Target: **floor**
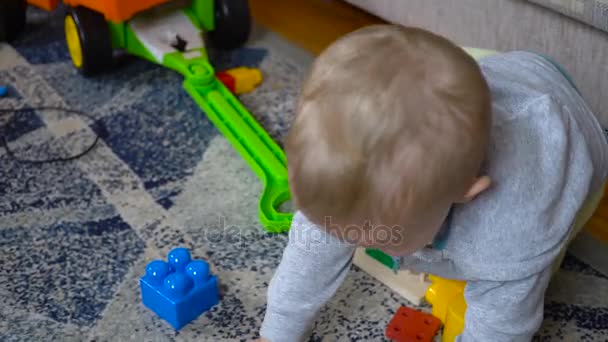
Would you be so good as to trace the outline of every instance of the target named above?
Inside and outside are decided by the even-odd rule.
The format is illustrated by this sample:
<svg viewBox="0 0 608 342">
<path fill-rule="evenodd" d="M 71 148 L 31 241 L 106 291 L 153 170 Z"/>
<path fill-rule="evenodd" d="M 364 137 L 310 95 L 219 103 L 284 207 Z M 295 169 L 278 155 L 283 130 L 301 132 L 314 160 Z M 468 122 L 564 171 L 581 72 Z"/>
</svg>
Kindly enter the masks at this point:
<svg viewBox="0 0 608 342">
<path fill-rule="evenodd" d="M 280 34 L 292 42 L 314 54 L 318 54 L 333 41 L 343 35 L 364 26 L 381 23 L 384 21 L 342 1 L 336 0 L 250 0 L 253 15 L 258 23 Z M 585 230 L 594 238 L 608 243 L 608 196 L 604 196 L 603 200 L 595 214 L 587 225 Z"/>
<path fill-rule="evenodd" d="M 250 0 L 251 10 L 257 22 L 280 34 L 292 42 L 315 54 L 319 53 L 337 38 L 349 32 L 364 26 L 385 22 L 380 19 L 341 1 L 333 0 Z"/>
</svg>

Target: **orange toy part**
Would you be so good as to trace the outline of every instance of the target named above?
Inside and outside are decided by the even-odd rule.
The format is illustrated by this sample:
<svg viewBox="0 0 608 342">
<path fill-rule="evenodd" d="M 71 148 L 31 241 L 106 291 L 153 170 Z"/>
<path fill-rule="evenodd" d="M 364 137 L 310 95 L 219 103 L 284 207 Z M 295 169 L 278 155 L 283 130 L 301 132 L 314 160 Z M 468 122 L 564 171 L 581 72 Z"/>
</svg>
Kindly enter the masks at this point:
<svg viewBox="0 0 608 342">
<path fill-rule="evenodd" d="M 391 320 L 385 331 L 386 337 L 395 342 L 432 342 L 434 337 L 437 333 L 441 325 L 440 320 L 433 316 L 407 307 L 402 306 L 397 312 Z"/>
<path fill-rule="evenodd" d="M 66 4 L 73 7 L 82 6 L 96 11 L 103 14 L 107 20 L 117 23 L 124 22 L 132 18 L 136 14 L 160 4 L 163 4 L 172 0 L 63 0 Z"/>
<path fill-rule="evenodd" d="M 47 11 L 51 11 L 56 8 L 59 2 L 59 0 L 27 0 L 28 4 L 38 7 Z"/>
</svg>

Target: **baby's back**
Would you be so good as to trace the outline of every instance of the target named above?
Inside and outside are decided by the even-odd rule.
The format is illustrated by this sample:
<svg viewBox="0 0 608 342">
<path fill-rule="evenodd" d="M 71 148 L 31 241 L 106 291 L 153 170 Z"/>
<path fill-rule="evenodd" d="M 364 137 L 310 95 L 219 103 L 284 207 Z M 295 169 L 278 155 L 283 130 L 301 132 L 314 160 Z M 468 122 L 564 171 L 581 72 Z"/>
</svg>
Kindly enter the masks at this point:
<svg viewBox="0 0 608 342">
<path fill-rule="evenodd" d="M 484 58 L 479 63 L 491 89 L 493 105 L 493 123 L 491 144 L 484 170 L 493 180 L 493 186 L 474 201 L 454 208 L 449 226 L 445 249 L 441 251 L 424 250 L 416 254 L 409 264 L 437 274 L 437 266 L 444 276 L 461 279 L 481 279 L 495 281 L 507 281 L 524 278 L 548 268 L 566 242 L 578 212 L 590 194 L 600 189 L 606 179 L 608 170 L 608 146 L 604 133 L 595 117 L 570 81 L 552 62 L 541 56 L 524 52 L 513 52 Z M 419 260 L 433 260 L 435 265 L 426 265 Z"/>
</svg>

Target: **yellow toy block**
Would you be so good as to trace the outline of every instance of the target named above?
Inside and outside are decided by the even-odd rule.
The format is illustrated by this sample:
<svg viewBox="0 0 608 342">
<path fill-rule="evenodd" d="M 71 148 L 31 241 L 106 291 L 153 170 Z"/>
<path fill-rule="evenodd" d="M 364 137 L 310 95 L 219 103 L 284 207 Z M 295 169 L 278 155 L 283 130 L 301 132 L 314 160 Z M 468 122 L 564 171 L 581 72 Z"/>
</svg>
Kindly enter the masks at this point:
<svg viewBox="0 0 608 342">
<path fill-rule="evenodd" d="M 445 279 L 431 275 L 429 277 L 432 284 L 428 289 L 426 293 L 426 299 L 432 306 L 432 315 L 440 319 L 444 326 L 442 337 L 442 342 L 452 342 L 462 331 L 464 327 L 464 319 L 467 306 L 464 297 L 464 290 L 466 283 L 461 281 Z"/>
<path fill-rule="evenodd" d="M 241 67 L 231 69 L 225 72 L 233 77 L 235 81 L 235 90 L 234 88 L 236 94 L 241 94 L 249 92 L 253 90 L 262 82 L 263 78 L 261 71 L 257 69 L 253 68 Z"/>
</svg>

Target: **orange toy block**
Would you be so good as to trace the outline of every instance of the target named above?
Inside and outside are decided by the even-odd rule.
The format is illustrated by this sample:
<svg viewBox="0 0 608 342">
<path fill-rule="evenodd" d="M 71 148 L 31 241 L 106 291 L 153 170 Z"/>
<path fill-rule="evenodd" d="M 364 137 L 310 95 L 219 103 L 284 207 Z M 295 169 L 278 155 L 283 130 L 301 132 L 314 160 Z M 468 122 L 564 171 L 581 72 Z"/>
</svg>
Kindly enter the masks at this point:
<svg viewBox="0 0 608 342">
<path fill-rule="evenodd" d="M 27 0 L 28 4 L 38 7 L 47 11 L 50 11 L 56 8 L 59 2 L 59 0 Z"/>
<path fill-rule="evenodd" d="M 107 20 L 117 23 L 124 22 L 132 18 L 136 14 L 153 7 L 171 1 L 169 0 L 64 0 L 64 3 L 73 7 L 82 6 L 96 11 L 103 14 Z"/>
<path fill-rule="evenodd" d="M 130 19 L 138 13 L 164 3 L 171 1 L 172 0 L 64 0 L 63 2 L 68 5 L 73 7 L 82 6 L 93 10 L 103 14 L 107 21 L 108 20 L 117 23 L 124 22 Z M 60 0 L 27 0 L 28 3 L 45 10 L 50 11 L 56 8 Z"/>
<path fill-rule="evenodd" d="M 402 306 L 396 313 L 385 330 L 386 337 L 395 342 L 432 342 L 434 337 L 437 333 L 441 325 L 440 320 L 433 316 L 407 307 Z"/>
</svg>

